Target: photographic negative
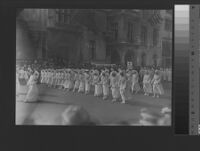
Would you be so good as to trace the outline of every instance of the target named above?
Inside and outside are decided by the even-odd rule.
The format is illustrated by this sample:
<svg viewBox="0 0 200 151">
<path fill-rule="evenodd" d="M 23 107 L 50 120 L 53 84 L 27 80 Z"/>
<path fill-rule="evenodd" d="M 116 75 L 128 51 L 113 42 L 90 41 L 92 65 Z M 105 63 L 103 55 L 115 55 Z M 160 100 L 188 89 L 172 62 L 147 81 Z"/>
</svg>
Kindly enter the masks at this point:
<svg viewBox="0 0 200 151">
<path fill-rule="evenodd" d="M 131 9 L 18 9 L 16 20 L 16 125 L 106 125 L 155 126 L 171 126 L 171 97 L 172 75 L 172 10 L 153 10 Z"/>
</svg>

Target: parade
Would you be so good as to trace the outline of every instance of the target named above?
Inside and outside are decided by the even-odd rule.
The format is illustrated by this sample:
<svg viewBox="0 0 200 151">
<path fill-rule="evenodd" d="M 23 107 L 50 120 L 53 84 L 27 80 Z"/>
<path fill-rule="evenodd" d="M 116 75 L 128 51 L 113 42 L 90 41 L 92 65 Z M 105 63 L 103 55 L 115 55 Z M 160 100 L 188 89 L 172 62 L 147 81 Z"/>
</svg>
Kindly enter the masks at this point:
<svg viewBox="0 0 200 151">
<path fill-rule="evenodd" d="M 77 123 L 69 120 L 72 114 L 77 115 L 78 121 L 81 121 L 82 114 L 86 115 L 83 110 L 85 110 L 98 125 L 107 125 L 128 123 L 128 125 L 159 125 L 159 119 L 164 117 L 165 114 L 169 115 L 171 111 L 172 63 L 172 12 L 168 10 L 105 9 L 21 9 L 16 19 L 17 22 L 16 27 L 16 96 L 16 123 L 24 125 L 24 119 L 34 119 L 32 125 L 60 125 L 68 123 L 70 125 L 81 125 L 85 122 Z M 161 112 L 164 107 L 170 110 L 165 113 Z M 64 120 L 60 122 L 55 121 L 58 116 Z M 165 118 L 169 121 L 163 125 L 170 125 L 170 118 Z M 153 120 L 151 124 L 145 120 Z"/>
<path fill-rule="evenodd" d="M 113 67 L 107 67 L 103 66 L 97 67 L 93 66 L 89 68 L 63 68 L 47 68 L 43 68 L 40 64 L 39 68 L 30 67 L 30 65 L 24 65 L 22 66 L 17 66 L 16 72 L 17 76 L 17 88 L 21 84 L 31 85 L 35 85 L 40 84 L 50 88 L 59 89 L 66 92 L 73 91 L 75 96 L 77 92 L 78 93 L 82 93 L 86 95 L 94 95 L 94 97 L 100 97 L 104 100 L 109 100 L 113 102 L 119 102 L 124 103 L 139 93 L 150 97 L 154 97 L 158 98 L 163 96 L 164 92 L 163 83 L 167 82 L 171 82 L 171 68 L 165 68 L 141 67 L 140 69 L 132 67 L 132 70 L 125 67 L 118 67 L 117 65 Z"/>
</svg>

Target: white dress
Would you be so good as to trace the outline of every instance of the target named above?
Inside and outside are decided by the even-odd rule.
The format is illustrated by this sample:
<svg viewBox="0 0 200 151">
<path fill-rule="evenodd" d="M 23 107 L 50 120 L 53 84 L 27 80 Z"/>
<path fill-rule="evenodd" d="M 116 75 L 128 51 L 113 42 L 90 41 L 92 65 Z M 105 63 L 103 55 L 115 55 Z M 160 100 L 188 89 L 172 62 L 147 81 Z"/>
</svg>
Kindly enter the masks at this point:
<svg viewBox="0 0 200 151">
<path fill-rule="evenodd" d="M 131 87 L 132 91 L 139 91 L 140 89 L 139 81 L 139 77 L 137 73 L 135 74 L 133 74 L 132 77 L 132 86 Z"/>
<path fill-rule="evenodd" d="M 143 88 L 145 93 L 152 93 L 152 87 L 151 82 L 150 75 L 145 74 L 143 78 Z"/>
<path fill-rule="evenodd" d="M 25 102 L 36 102 L 38 99 L 39 94 L 36 82 L 37 78 L 35 75 L 31 75 L 31 76 L 27 84 L 29 88 L 25 99 Z"/>
<path fill-rule="evenodd" d="M 93 78 L 94 81 L 93 82 L 95 86 L 95 89 L 94 96 L 100 96 L 102 93 L 102 85 L 100 79 L 100 77 L 96 75 L 94 75 L 94 80 Z"/>
<path fill-rule="evenodd" d="M 110 77 L 111 83 L 110 81 L 112 94 L 113 99 L 115 99 L 119 98 L 120 94 L 119 91 L 118 78 L 117 76 L 113 77 L 113 76 Z"/>
<path fill-rule="evenodd" d="M 121 75 L 119 81 L 120 93 L 122 101 L 126 101 L 127 99 L 127 92 L 126 94 L 127 88 L 127 80 L 125 76 L 123 78 Z"/>
<path fill-rule="evenodd" d="M 153 85 L 153 92 L 156 94 L 160 94 L 160 95 L 164 94 L 164 90 L 162 85 L 161 82 L 161 77 L 160 76 L 155 74 L 153 80 L 152 79 Z"/>
<path fill-rule="evenodd" d="M 84 79 L 85 81 L 84 76 L 85 75 L 81 74 L 79 76 L 80 85 L 79 83 L 79 88 L 78 92 L 84 92 L 85 90 L 85 84 Z"/>
<path fill-rule="evenodd" d="M 79 74 L 76 73 L 75 76 L 75 82 L 74 89 L 78 89 L 79 87 L 80 82 L 79 79 Z"/>
<path fill-rule="evenodd" d="M 89 74 L 85 74 L 85 90 L 86 92 L 90 92 L 90 80 L 91 78 Z"/>
<path fill-rule="evenodd" d="M 108 96 L 109 94 L 109 80 L 108 76 L 104 75 L 106 76 L 102 76 L 101 79 L 102 83 L 103 93 L 104 96 Z"/>
</svg>

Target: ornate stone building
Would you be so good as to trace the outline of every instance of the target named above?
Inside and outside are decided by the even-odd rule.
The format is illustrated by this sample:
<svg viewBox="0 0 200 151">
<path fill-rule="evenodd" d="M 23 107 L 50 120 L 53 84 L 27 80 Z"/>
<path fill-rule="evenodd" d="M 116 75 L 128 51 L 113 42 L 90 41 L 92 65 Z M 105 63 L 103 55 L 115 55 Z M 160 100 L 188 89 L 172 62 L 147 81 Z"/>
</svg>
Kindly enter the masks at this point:
<svg viewBox="0 0 200 151">
<path fill-rule="evenodd" d="M 144 10 L 122 9 L 25 9 L 17 16 L 17 21 L 25 27 L 25 23 L 31 40 L 34 45 L 35 55 L 36 58 L 43 58 L 55 56 L 66 60 L 71 63 L 97 62 L 98 63 L 113 63 L 125 65 L 127 61 L 132 61 L 134 65 L 141 66 L 151 65 L 166 66 L 171 66 L 172 50 L 172 11 L 166 10 Z"/>
</svg>

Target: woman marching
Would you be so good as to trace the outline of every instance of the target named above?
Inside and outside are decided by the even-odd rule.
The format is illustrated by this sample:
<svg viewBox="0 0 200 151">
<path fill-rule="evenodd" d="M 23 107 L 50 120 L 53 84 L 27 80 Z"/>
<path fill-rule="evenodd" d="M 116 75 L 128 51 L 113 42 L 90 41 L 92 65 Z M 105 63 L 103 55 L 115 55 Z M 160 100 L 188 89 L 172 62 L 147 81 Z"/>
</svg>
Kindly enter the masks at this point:
<svg viewBox="0 0 200 151">
<path fill-rule="evenodd" d="M 132 84 L 131 89 L 133 94 L 135 92 L 136 95 L 140 89 L 139 80 L 139 75 L 137 71 L 135 70 L 133 70 L 132 79 Z"/>
<path fill-rule="evenodd" d="M 109 94 L 109 77 L 107 73 L 105 72 L 107 71 L 103 71 L 101 75 L 102 86 L 103 92 L 103 100 L 106 100 L 108 98 Z"/>
<path fill-rule="evenodd" d="M 112 95 L 113 100 L 112 101 L 112 102 L 116 102 L 119 98 L 120 95 L 119 90 L 119 82 L 118 84 L 119 77 L 117 76 L 117 72 L 116 71 L 112 71 L 110 75 L 110 83 Z"/>
<path fill-rule="evenodd" d="M 145 71 L 145 73 L 143 79 L 143 85 L 144 95 L 150 96 L 148 95 L 151 94 L 152 92 L 151 80 L 150 75 L 148 71 Z"/>
<path fill-rule="evenodd" d="M 75 82 L 74 75 L 75 74 L 74 71 L 71 69 L 70 68 L 69 75 L 69 81 L 68 90 L 71 91 L 73 89 L 74 85 L 74 80 Z"/>
<path fill-rule="evenodd" d="M 85 89 L 85 79 L 84 75 L 83 70 L 81 70 L 79 75 L 79 79 L 80 83 L 79 86 L 78 93 L 84 93 Z"/>
<path fill-rule="evenodd" d="M 79 71 L 78 68 L 75 72 L 74 78 L 75 82 L 73 90 L 73 92 L 76 92 L 79 88 L 80 81 L 79 78 Z"/>
<path fill-rule="evenodd" d="M 67 70 L 65 76 L 64 89 L 64 90 L 69 91 L 68 89 L 70 80 L 70 75 L 69 70 Z"/>
<path fill-rule="evenodd" d="M 126 88 L 126 92 L 127 98 L 128 100 L 132 99 L 132 92 L 131 94 L 132 88 L 132 71 L 131 70 L 127 70 L 125 76 L 127 77 Z"/>
<path fill-rule="evenodd" d="M 127 88 L 127 78 L 124 72 L 122 70 L 120 73 L 119 85 L 120 89 L 120 93 L 122 101 L 121 103 L 123 104 L 126 103 L 127 98 L 126 94 Z"/>
<path fill-rule="evenodd" d="M 97 70 L 94 72 L 93 83 L 95 85 L 95 89 L 94 96 L 99 97 L 102 93 L 102 89 L 101 84 L 102 86 L 101 81 L 101 79 L 99 75 L 99 71 Z"/>
<path fill-rule="evenodd" d="M 162 85 L 161 82 L 161 74 L 160 76 L 158 70 L 156 70 L 154 76 L 152 80 L 153 88 L 153 95 L 154 93 L 153 97 L 155 97 L 159 98 L 159 96 L 164 94 L 164 90 Z"/>
<path fill-rule="evenodd" d="M 28 88 L 29 88 L 25 99 L 24 102 L 36 102 L 38 98 L 39 93 L 38 90 L 37 86 L 37 82 L 39 75 L 39 74 L 36 70 L 33 75 L 32 74 L 27 84 Z"/>
<path fill-rule="evenodd" d="M 85 93 L 86 95 L 90 93 L 91 83 L 91 75 L 89 74 L 89 70 L 86 70 L 85 73 Z"/>
</svg>

